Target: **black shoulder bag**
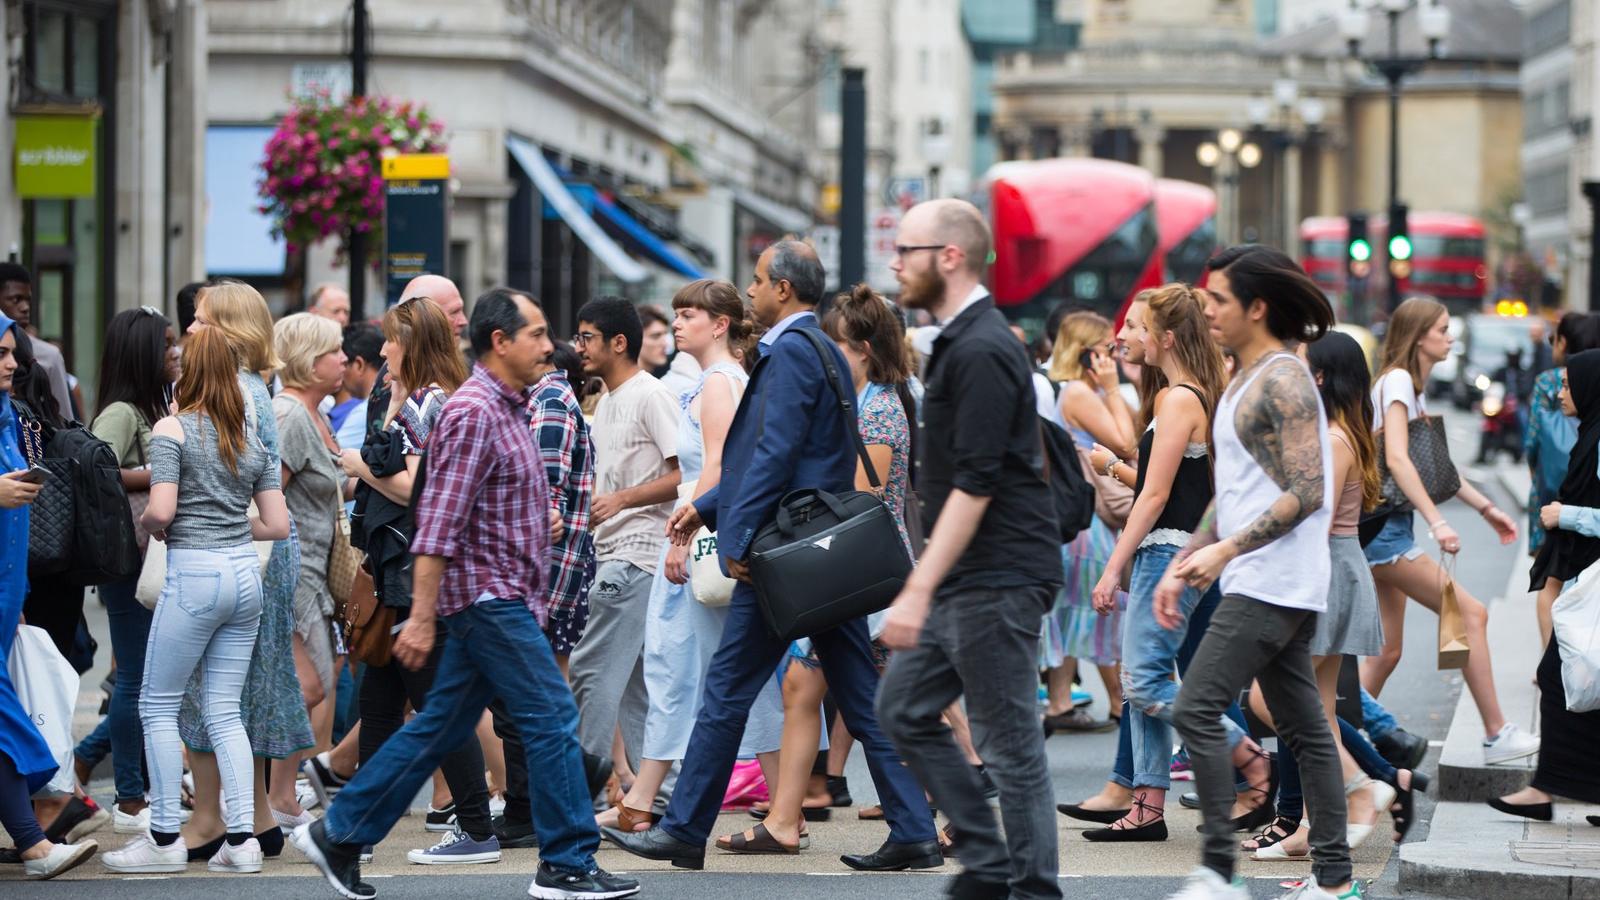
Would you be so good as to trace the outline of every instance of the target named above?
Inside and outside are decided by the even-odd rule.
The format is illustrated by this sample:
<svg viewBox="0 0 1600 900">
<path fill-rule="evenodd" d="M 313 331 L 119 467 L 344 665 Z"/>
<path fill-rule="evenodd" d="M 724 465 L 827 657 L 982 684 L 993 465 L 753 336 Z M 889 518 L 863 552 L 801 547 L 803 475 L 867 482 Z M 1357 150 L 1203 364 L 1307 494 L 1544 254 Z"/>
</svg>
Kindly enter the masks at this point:
<svg viewBox="0 0 1600 900">
<path fill-rule="evenodd" d="M 887 607 L 900 592 L 913 567 L 889 507 L 874 493 L 852 491 L 836 494 L 814 489 L 789 491 L 780 501 L 774 521 L 758 530 L 750 546 L 749 567 L 759 606 L 773 634 L 785 641 L 820 633 Z M 812 330 L 799 330 L 817 351 L 864 470 L 874 488 L 882 490 L 879 478 L 859 434 L 852 396 L 828 348 Z"/>
</svg>

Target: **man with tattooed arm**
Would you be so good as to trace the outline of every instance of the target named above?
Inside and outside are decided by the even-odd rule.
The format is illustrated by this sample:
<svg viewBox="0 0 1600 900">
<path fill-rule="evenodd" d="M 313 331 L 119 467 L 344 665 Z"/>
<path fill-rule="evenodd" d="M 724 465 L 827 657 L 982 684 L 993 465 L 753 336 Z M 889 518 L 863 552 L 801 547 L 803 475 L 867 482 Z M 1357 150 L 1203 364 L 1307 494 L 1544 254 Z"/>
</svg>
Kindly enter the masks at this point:
<svg viewBox="0 0 1600 900">
<path fill-rule="evenodd" d="M 1336 748 L 1320 702 L 1309 650 L 1318 614 L 1325 610 L 1330 568 L 1328 537 L 1333 507 L 1332 460 L 1326 418 L 1313 377 L 1288 344 L 1319 339 L 1333 324 L 1333 313 L 1320 290 L 1291 259 L 1275 249 L 1251 245 L 1227 249 L 1213 258 L 1207 287 L 1217 301 L 1206 310 L 1214 333 L 1238 358 L 1238 373 L 1218 405 L 1214 428 L 1216 498 L 1187 548 L 1178 555 L 1155 593 L 1154 613 L 1165 628 L 1180 626 L 1179 593 L 1186 584 L 1203 590 L 1220 578 L 1223 597 L 1198 648 L 1174 707 L 1174 723 L 1189 749 L 1203 816 L 1203 862 L 1175 899 L 1248 898 L 1249 892 L 1234 874 L 1233 771 L 1237 766 L 1249 776 L 1265 767 L 1264 753 L 1247 742 L 1232 743 L 1220 720 L 1222 711 L 1255 678 L 1281 735 L 1299 758 L 1307 804 L 1316 811 L 1310 836 L 1314 861 L 1312 877 L 1287 895 L 1296 899 L 1358 898 L 1345 833 L 1345 796 Z"/>
</svg>

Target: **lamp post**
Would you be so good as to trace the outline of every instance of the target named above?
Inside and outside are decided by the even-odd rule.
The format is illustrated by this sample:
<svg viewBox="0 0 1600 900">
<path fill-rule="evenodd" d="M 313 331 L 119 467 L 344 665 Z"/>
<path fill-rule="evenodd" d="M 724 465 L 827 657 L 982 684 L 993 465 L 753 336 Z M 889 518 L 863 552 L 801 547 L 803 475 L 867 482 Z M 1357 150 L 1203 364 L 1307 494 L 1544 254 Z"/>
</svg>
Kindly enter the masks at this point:
<svg viewBox="0 0 1600 900">
<path fill-rule="evenodd" d="M 1259 145 L 1245 141 L 1243 135 L 1238 129 L 1226 128 L 1218 132 L 1216 140 L 1201 143 L 1197 149 L 1197 160 L 1208 169 L 1214 169 L 1222 189 L 1219 193 L 1219 219 L 1224 230 L 1222 241 L 1226 244 L 1238 243 L 1239 235 L 1239 170 L 1257 167 L 1263 158 Z"/>
<path fill-rule="evenodd" d="M 940 179 L 942 170 L 949 157 L 951 150 L 951 142 L 946 132 L 942 118 L 934 117 L 925 121 L 921 144 L 923 160 L 928 169 L 926 199 L 936 199 L 942 197 Z"/>
<path fill-rule="evenodd" d="M 1427 63 L 1440 58 L 1441 43 L 1449 33 L 1450 13 L 1438 0 L 1380 0 L 1379 6 L 1387 19 L 1388 54 L 1384 57 L 1374 57 L 1366 61 L 1387 81 L 1389 105 L 1389 174 L 1388 201 L 1391 223 L 1396 218 L 1395 211 L 1399 204 L 1399 104 L 1401 83 L 1404 77 L 1419 70 Z M 1341 16 L 1340 25 L 1352 58 L 1360 58 L 1362 42 L 1367 38 L 1370 24 L 1368 11 L 1358 7 L 1357 0 L 1349 0 L 1349 6 Z M 1399 44 L 1399 22 L 1401 15 L 1413 7 L 1417 7 L 1420 31 L 1427 41 L 1427 54 L 1423 57 L 1401 56 Z M 1388 309 L 1391 313 L 1400 300 L 1398 279 L 1392 276 L 1388 280 Z"/>
<path fill-rule="evenodd" d="M 1298 242 L 1298 224 L 1301 213 L 1301 150 L 1324 119 L 1326 108 L 1322 100 L 1313 96 L 1301 96 L 1298 83 L 1289 77 L 1274 80 L 1271 102 L 1264 98 L 1253 98 L 1246 109 L 1251 124 L 1258 129 L 1267 129 L 1275 106 L 1278 120 L 1270 137 L 1275 153 L 1272 175 L 1273 189 L 1278 200 L 1271 212 L 1272 221 L 1266 231 L 1288 254 L 1297 255 L 1294 249 Z"/>
</svg>

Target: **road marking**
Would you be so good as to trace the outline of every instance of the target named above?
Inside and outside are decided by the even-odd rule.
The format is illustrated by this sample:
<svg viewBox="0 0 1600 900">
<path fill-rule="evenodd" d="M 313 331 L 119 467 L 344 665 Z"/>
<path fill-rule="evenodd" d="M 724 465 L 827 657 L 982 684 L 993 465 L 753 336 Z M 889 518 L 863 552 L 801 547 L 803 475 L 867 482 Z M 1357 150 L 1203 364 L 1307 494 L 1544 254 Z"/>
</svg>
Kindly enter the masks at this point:
<svg viewBox="0 0 1600 900">
<path fill-rule="evenodd" d="M 1430 740 L 1427 745 L 1431 748 L 1441 748 L 1445 746 L 1445 741 L 1441 740 Z"/>
</svg>

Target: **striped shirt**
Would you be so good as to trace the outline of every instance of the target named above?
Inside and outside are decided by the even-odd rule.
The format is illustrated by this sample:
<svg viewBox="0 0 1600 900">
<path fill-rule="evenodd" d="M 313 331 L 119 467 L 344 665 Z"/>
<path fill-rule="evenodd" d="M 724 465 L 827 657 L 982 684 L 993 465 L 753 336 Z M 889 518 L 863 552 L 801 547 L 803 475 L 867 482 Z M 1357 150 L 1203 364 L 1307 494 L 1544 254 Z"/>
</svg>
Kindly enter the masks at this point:
<svg viewBox="0 0 1600 900">
<path fill-rule="evenodd" d="M 571 612 L 586 598 L 597 566 L 594 539 L 590 529 L 590 510 L 595 484 L 595 451 L 589 428 L 565 372 L 554 370 L 535 383 L 529 407 L 532 428 L 543 458 L 547 481 L 551 487 L 551 505 L 561 516 L 565 528 L 562 538 L 552 547 L 549 601 L 550 611 Z"/>
<path fill-rule="evenodd" d="M 474 364 L 471 376 L 447 402 L 429 437 L 424 481 L 415 503 L 416 529 L 411 545 L 412 554 L 444 557 L 448 562 L 439 587 L 437 614 L 444 616 L 459 612 L 485 597 L 521 600 L 544 625 L 550 553 L 549 528 L 550 491 L 541 457 L 527 421 L 528 392 L 513 390 L 482 365 Z"/>
</svg>

